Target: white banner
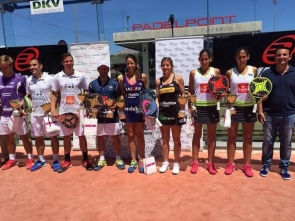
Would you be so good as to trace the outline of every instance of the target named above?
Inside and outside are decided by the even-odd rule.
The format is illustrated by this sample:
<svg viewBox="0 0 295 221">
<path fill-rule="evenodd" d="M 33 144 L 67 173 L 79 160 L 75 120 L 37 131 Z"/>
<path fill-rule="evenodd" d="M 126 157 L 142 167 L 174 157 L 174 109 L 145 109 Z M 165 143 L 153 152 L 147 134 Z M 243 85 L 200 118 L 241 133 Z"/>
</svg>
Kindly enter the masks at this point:
<svg viewBox="0 0 295 221">
<path fill-rule="evenodd" d="M 74 68 L 79 72 L 85 75 L 87 83 L 88 84 L 97 78 L 99 74 L 97 70 L 97 67 L 98 61 L 104 60 L 110 63 L 110 53 L 109 46 L 108 42 L 99 42 L 97 43 L 88 43 L 74 44 L 70 45 L 70 51 L 74 59 Z M 109 71 L 109 75 L 110 77 L 110 73 Z"/>
<path fill-rule="evenodd" d="M 183 77 L 185 86 L 188 86 L 189 80 L 189 75 L 190 71 L 199 67 L 199 54 L 203 47 L 204 42 L 202 37 L 193 37 L 189 38 L 182 38 L 156 39 L 156 80 L 162 76 L 161 63 L 162 58 L 169 57 L 173 60 L 174 70 L 175 73 L 180 75 Z"/>
<path fill-rule="evenodd" d="M 37 1 L 30 1 L 30 7 L 32 16 L 33 15 L 38 14 L 51 13 L 64 12 L 64 9 L 63 0 L 41 0 Z"/>
</svg>

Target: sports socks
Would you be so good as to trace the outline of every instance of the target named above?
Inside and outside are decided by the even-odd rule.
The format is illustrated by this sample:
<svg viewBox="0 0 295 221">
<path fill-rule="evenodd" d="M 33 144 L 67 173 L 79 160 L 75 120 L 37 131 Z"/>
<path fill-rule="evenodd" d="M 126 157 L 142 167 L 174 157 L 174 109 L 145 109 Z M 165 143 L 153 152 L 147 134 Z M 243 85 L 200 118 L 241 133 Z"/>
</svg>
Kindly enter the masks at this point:
<svg viewBox="0 0 295 221">
<path fill-rule="evenodd" d="M 65 154 L 65 161 L 70 162 L 71 162 L 70 155 L 71 154 Z"/>
<path fill-rule="evenodd" d="M 104 155 L 101 155 L 100 158 L 100 160 L 105 160 L 105 159 Z"/>
<path fill-rule="evenodd" d="M 53 154 L 53 161 L 58 161 L 58 154 Z"/>
<path fill-rule="evenodd" d="M 28 159 L 32 159 L 32 153 L 28 153 L 27 156 Z"/>
<path fill-rule="evenodd" d="M 15 154 L 9 154 L 9 159 L 11 160 L 15 160 L 16 159 L 15 155 L 17 154 L 13 153 Z"/>
<path fill-rule="evenodd" d="M 44 155 L 40 155 L 38 156 L 40 161 L 43 162 L 45 162 Z"/>
<path fill-rule="evenodd" d="M 116 160 L 120 160 L 120 156 L 116 156 Z"/>
</svg>

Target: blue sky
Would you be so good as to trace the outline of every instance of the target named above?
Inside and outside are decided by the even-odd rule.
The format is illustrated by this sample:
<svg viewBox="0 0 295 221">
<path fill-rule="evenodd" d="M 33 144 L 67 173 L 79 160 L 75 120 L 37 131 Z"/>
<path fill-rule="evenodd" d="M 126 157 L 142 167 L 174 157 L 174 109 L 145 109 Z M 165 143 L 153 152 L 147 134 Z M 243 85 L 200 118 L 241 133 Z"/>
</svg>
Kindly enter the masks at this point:
<svg viewBox="0 0 295 221">
<path fill-rule="evenodd" d="M 4 21 L 6 25 L 13 24 L 5 31 L 10 35 L 14 34 L 14 42 L 12 38 L 7 39 L 7 46 L 18 46 L 41 45 L 55 44 L 61 39 L 65 39 L 68 44 L 76 43 L 78 35 L 78 43 L 87 42 L 98 42 L 98 37 L 96 11 L 96 7 L 90 3 L 76 4 L 76 17 L 73 5 L 64 5 L 64 13 L 57 13 L 38 15 L 31 15 L 30 9 L 24 9 L 16 10 L 9 16 L 7 12 L 4 15 Z M 124 32 L 126 24 L 126 15 L 129 15 L 129 30 L 131 30 L 133 24 L 144 23 L 152 23 L 156 21 L 160 21 L 164 22 L 168 20 L 170 14 L 174 14 L 175 19 L 181 24 L 187 19 L 206 17 L 206 0 L 110 0 L 103 3 L 99 15 L 100 25 L 104 27 L 105 40 L 110 42 L 111 55 L 122 48 L 114 45 L 112 38 L 113 32 Z M 262 21 L 263 32 L 270 32 L 274 30 L 274 5 L 271 0 L 209 0 L 209 16 L 216 16 L 236 15 L 232 22 Z M 295 0 L 278 0 L 276 7 L 276 31 L 295 30 L 294 19 Z M 3 33 L 1 28 L 0 35 L 0 45 L 4 44 L 3 37 Z M 78 22 L 75 23 L 75 17 Z M 76 25 L 77 31 L 74 30 Z"/>
</svg>

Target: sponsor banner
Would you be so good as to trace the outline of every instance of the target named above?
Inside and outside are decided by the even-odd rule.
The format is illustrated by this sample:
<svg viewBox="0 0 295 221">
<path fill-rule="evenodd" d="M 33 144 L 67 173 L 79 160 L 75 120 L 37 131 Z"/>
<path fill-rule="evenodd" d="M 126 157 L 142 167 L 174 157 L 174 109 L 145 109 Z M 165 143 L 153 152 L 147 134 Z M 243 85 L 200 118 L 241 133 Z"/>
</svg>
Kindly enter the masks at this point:
<svg viewBox="0 0 295 221">
<path fill-rule="evenodd" d="M 163 57 L 170 57 L 173 61 L 174 68 L 174 72 L 182 76 L 184 80 L 184 84 L 188 87 L 189 79 L 189 75 L 190 71 L 199 67 L 199 63 L 198 56 L 199 58 L 199 53 L 203 48 L 203 38 L 197 37 L 193 37 L 191 38 L 182 38 L 160 39 L 156 39 L 156 79 L 160 78 L 162 75 L 161 65 L 161 61 Z"/>
<path fill-rule="evenodd" d="M 67 45 L 48 45 L 46 46 L 36 46 L 22 47 L 18 47 L 0 48 L 0 55 L 8 55 L 14 59 L 14 68 L 15 72 L 30 76 L 31 74 L 29 67 L 29 63 L 32 58 L 38 58 L 42 61 L 43 65 L 43 71 L 51 74 L 55 74 L 62 70 L 63 68 L 61 64 L 61 60 L 62 54 L 68 51 Z"/>
<path fill-rule="evenodd" d="M 30 1 L 30 7 L 32 16 L 33 15 L 40 14 L 51 13 L 64 12 L 64 9 L 63 0 L 40 0 L 36 1 Z"/>
<path fill-rule="evenodd" d="M 87 83 L 88 85 L 91 81 L 96 80 L 98 76 L 97 65 L 99 61 L 104 60 L 110 63 L 110 53 L 109 46 L 108 42 L 101 42 L 97 43 L 88 43 L 74 44 L 70 45 L 70 51 L 74 59 L 74 68 L 79 72 L 85 75 Z M 110 73 L 109 71 L 109 75 L 110 77 Z"/>
<path fill-rule="evenodd" d="M 229 69 L 236 66 L 235 54 L 236 50 L 240 47 L 244 47 L 248 48 L 250 54 L 250 58 L 247 64 L 257 67 L 269 67 L 275 64 L 274 56 L 276 48 L 280 46 L 284 46 L 290 48 L 291 55 L 294 55 L 295 51 L 295 31 L 286 31 L 282 32 L 278 32 L 264 33 L 254 34 L 234 35 L 223 38 L 215 38 L 213 41 L 213 66 L 220 69 L 223 75 Z M 294 66 L 295 64 L 295 56 L 292 56 L 292 58 L 289 63 Z"/>
</svg>

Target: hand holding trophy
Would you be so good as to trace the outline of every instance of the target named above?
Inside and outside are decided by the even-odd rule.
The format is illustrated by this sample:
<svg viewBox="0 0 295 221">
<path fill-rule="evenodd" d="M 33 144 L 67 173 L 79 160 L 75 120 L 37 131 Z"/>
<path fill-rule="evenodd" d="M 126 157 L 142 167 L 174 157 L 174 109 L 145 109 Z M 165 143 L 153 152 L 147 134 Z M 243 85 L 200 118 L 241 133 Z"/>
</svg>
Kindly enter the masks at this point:
<svg viewBox="0 0 295 221">
<path fill-rule="evenodd" d="M 86 106 L 89 110 L 90 112 L 89 116 L 92 118 L 97 119 L 98 112 L 100 111 L 103 102 L 103 98 L 98 94 L 88 94 L 86 98 Z"/>
<path fill-rule="evenodd" d="M 119 99 L 121 98 L 117 99 L 116 103 L 118 108 L 119 118 L 120 120 L 124 120 L 126 117 L 124 109 L 125 105 L 125 100 L 123 99 Z"/>
<path fill-rule="evenodd" d="M 45 114 L 50 115 L 50 113 L 49 113 L 51 109 L 51 104 L 49 103 L 45 103 L 41 105 L 41 107 L 45 113 Z"/>
<path fill-rule="evenodd" d="M 116 102 L 115 99 L 111 98 L 109 98 L 105 100 L 105 102 L 108 108 L 108 110 L 106 114 L 106 118 L 114 118 L 114 111 L 110 109 L 115 105 Z"/>
<path fill-rule="evenodd" d="M 14 99 L 9 101 L 10 102 L 10 106 L 13 108 L 14 108 L 12 115 L 12 116 L 16 117 L 20 117 L 21 115 L 19 110 L 18 109 L 19 105 L 20 107 L 20 101 L 18 99 Z"/>
<path fill-rule="evenodd" d="M 181 108 L 178 113 L 178 118 L 184 118 L 186 117 L 184 107 L 187 102 L 188 99 L 187 96 L 179 96 L 178 99 L 179 105 L 180 103 Z"/>
<path fill-rule="evenodd" d="M 237 95 L 232 94 L 228 94 L 227 96 L 226 94 L 226 98 L 228 103 L 228 109 L 232 110 L 231 111 L 231 114 L 235 114 L 236 112 L 234 108 L 233 107 L 233 103 L 236 101 Z"/>
<path fill-rule="evenodd" d="M 188 100 L 189 100 L 191 104 L 191 108 L 192 114 L 196 113 L 197 111 L 197 109 L 195 105 L 194 104 L 197 98 L 196 95 L 188 95 Z"/>
</svg>

